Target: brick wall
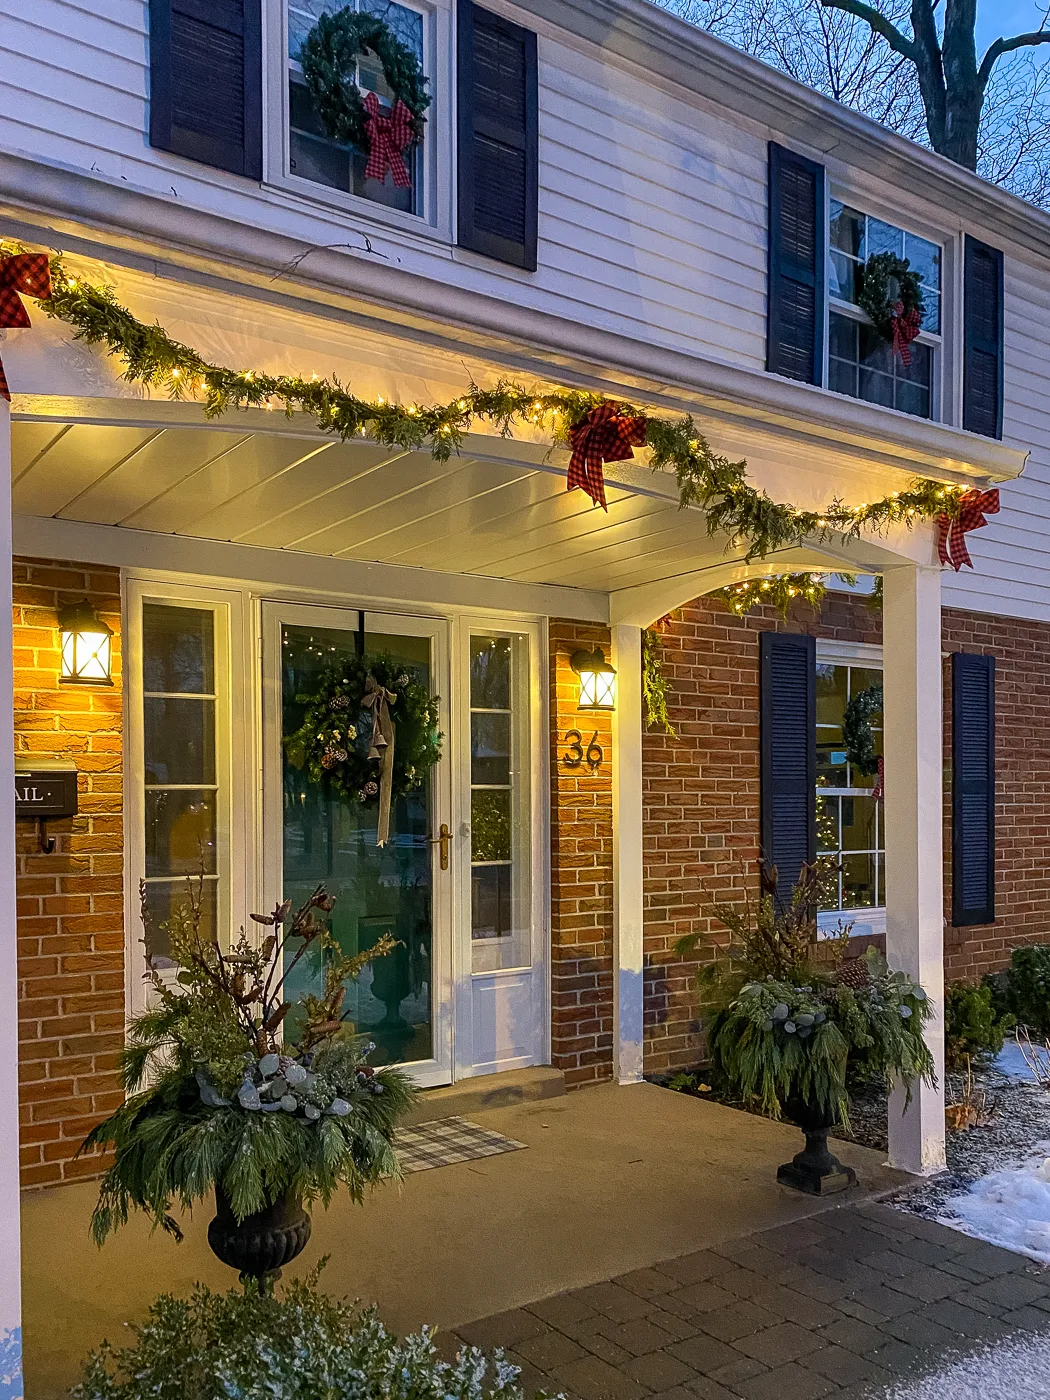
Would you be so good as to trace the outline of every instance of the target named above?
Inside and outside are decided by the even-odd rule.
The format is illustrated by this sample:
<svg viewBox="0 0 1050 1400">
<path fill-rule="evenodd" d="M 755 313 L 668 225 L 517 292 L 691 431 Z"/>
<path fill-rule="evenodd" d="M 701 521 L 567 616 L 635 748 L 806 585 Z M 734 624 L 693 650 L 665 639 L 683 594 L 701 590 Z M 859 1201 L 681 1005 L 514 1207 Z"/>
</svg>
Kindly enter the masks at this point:
<svg viewBox="0 0 1050 1400">
<path fill-rule="evenodd" d="M 22 559 L 14 563 L 14 713 L 16 757 L 30 761 L 38 757 L 70 759 L 78 769 L 79 816 L 47 824 L 57 848 L 50 856 L 40 851 L 35 823 L 17 823 L 18 883 L 19 1059 L 22 1181 L 25 1186 L 44 1185 L 99 1173 L 99 1159 L 72 1160 L 85 1132 L 122 1101 L 116 1072 L 124 1022 L 124 946 L 122 900 L 122 727 L 120 673 L 120 592 L 118 571 L 80 565 Z M 57 607 L 87 595 L 113 630 L 113 688 L 60 686 Z"/>
<path fill-rule="evenodd" d="M 1008 962 L 1012 948 L 1023 943 L 1050 942 L 1050 867 L 1045 858 L 1050 822 L 1050 625 L 946 609 L 943 615 L 943 648 L 996 656 L 996 924 L 989 926 L 951 928 L 950 662 L 945 662 L 945 806 L 946 976 L 973 979 Z"/>
<path fill-rule="evenodd" d="M 678 739 L 652 731 L 643 737 L 643 773 L 645 810 L 645 1067 L 648 1074 L 697 1063 L 702 1051 L 693 985 L 697 964 L 674 955 L 673 943 L 686 933 L 701 933 L 704 945 L 727 942 L 728 932 L 711 916 L 714 905 L 742 902 L 746 885 L 754 891 L 759 844 L 759 671 L 758 632 L 776 629 L 860 642 L 881 642 L 881 620 L 860 599 L 829 593 L 820 612 L 802 605 L 787 623 L 771 609 L 760 609 L 741 619 L 713 599 L 701 598 L 674 614 L 663 634 L 664 669 L 671 683 L 669 708 Z"/>
<path fill-rule="evenodd" d="M 607 628 L 553 619 L 550 625 L 550 654 L 552 901 L 551 923 L 552 993 L 552 1065 L 563 1070 L 570 1088 L 610 1079 L 612 1075 L 613 1017 L 612 944 L 612 774 L 611 717 L 607 714 L 585 714 L 578 711 L 579 678 L 570 668 L 570 656 L 579 648 L 602 647 L 609 657 L 610 637 Z M 595 731 L 605 759 L 597 770 L 565 766 L 566 730 L 579 729 L 585 748 Z"/>
<path fill-rule="evenodd" d="M 644 740 L 646 899 L 646 1071 L 694 1065 L 702 1053 L 692 981 L 696 966 L 673 956 L 675 939 L 694 930 L 712 943 L 727 941 L 726 931 L 709 915 L 713 905 L 742 899 L 746 879 L 753 885 L 759 838 L 759 735 L 758 632 L 774 629 L 881 645 L 881 616 L 856 597 L 831 593 L 818 611 L 801 605 L 788 623 L 767 609 L 739 619 L 714 600 L 700 599 L 674 615 L 664 634 L 665 669 L 671 682 L 670 710 L 679 738 L 649 732 Z M 1006 963 L 1013 947 L 1023 942 L 1050 942 L 1050 867 L 1043 857 L 1050 818 L 1050 625 L 946 609 L 943 616 L 944 649 L 994 654 L 997 659 L 996 728 L 996 924 L 989 927 L 951 928 L 950 662 L 945 661 L 945 965 L 948 978 L 975 978 Z"/>
</svg>

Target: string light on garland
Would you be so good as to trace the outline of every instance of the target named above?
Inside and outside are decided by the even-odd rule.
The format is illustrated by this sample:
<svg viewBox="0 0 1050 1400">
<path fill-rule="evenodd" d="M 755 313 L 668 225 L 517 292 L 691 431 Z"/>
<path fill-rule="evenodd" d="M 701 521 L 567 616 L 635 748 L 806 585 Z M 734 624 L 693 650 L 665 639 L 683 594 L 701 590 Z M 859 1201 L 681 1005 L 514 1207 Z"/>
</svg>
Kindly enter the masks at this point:
<svg viewBox="0 0 1050 1400">
<path fill-rule="evenodd" d="M 721 600 L 731 611 L 741 617 L 755 607 L 773 607 L 786 617 L 790 608 L 797 602 L 819 605 L 826 591 L 825 575 L 818 573 L 803 572 L 774 575 L 760 579 L 752 579 L 714 591 L 712 596 Z"/>
<path fill-rule="evenodd" d="M 690 415 L 667 417 L 648 413 L 634 404 L 579 390 L 528 388 L 502 379 L 489 389 L 473 384 L 447 404 L 405 406 L 382 399 L 364 400 L 334 379 L 231 369 L 208 361 L 196 350 L 173 339 L 160 325 L 143 323 L 118 301 L 111 289 L 69 275 L 59 254 L 50 257 L 51 296 L 39 300 L 43 311 L 73 328 L 77 339 L 101 347 L 121 361 L 124 381 L 200 402 L 206 416 L 215 419 L 236 409 L 265 408 L 306 415 L 323 431 L 346 441 L 363 435 L 384 446 L 426 451 L 442 462 L 461 450 L 466 435 L 481 423 L 501 435 L 511 435 L 515 426 L 540 422 L 549 429 L 553 446 L 569 448 L 572 432 L 608 408 L 644 425 L 644 443 L 653 472 L 674 474 L 681 504 L 704 513 L 708 534 L 725 536 L 746 549 L 745 562 L 809 541 L 857 539 L 865 530 L 879 533 L 896 524 L 957 519 L 967 488 L 921 478 L 881 499 L 852 507 L 836 499 L 818 511 L 777 502 L 747 480 L 747 463 L 714 452 Z M 0 238 L 0 263 L 25 251 L 20 244 Z M 789 600 L 817 586 L 808 574 L 803 585 L 787 583 Z"/>
</svg>

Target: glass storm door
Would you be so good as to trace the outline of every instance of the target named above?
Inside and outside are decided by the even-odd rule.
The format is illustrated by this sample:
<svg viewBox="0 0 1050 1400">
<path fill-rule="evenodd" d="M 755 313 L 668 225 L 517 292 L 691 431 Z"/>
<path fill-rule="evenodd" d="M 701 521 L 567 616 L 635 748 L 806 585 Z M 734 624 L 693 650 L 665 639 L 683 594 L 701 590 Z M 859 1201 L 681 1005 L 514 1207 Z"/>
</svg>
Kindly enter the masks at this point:
<svg viewBox="0 0 1050 1400">
<path fill-rule="evenodd" d="M 322 883 L 335 898 L 330 927 L 344 953 L 364 952 L 386 934 L 397 940 L 393 951 L 369 964 L 357 982 L 348 986 L 343 1009 L 349 1023 L 375 1043 L 372 1064 L 408 1064 L 421 1084 L 438 1084 L 451 1079 L 451 865 L 436 834 L 450 826 L 447 738 L 441 760 L 411 793 L 393 799 L 388 844 L 377 847 L 378 808 L 356 803 L 289 762 L 283 741 L 299 727 L 304 707 L 302 699 L 321 672 L 341 658 L 352 658 L 363 640 L 364 654 L 391 656 L 431 692 L 447 697 L 447 627 L 443 620 L 276 603 L 264 605 L 265 819 L 269 905 L 288 897 L 297 905 Z M 293 961 L 295 948 L 286 951 L 287 995 L 294 1002 L 321 989 L 324 972 L 320 954 Z M 441 729 L 446 736 L 450 728 L 442 712 Z"/>
</svg>

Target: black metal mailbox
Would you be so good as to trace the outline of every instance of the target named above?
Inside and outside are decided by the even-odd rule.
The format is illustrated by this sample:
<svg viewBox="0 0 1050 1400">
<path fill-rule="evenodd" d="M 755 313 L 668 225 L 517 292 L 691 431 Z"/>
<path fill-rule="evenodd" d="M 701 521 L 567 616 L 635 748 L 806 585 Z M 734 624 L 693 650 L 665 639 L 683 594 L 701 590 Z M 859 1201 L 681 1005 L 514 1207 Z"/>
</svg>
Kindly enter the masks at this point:
<svg viewBox="0 0 1050 1400">
<path fill-rule="evenodd" d="M 74 767 L 47 768 L 38 766 L 31 769 L 15 770 L 15 814 L 18 819 L 45 819 L 75 816 L 78 811 L 77 771 Z"/>
</svg>

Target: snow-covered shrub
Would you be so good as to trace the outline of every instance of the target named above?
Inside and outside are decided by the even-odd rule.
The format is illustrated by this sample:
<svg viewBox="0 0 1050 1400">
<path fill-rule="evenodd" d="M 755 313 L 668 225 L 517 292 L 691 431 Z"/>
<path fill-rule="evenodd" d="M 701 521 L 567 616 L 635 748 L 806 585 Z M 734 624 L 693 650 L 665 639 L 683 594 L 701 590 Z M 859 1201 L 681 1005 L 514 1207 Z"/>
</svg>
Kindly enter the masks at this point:
<svg viewBox="0 0 1050 1400">
<path fill-rule="evenodd" d="M 491 1359 L 475 1348 L 464 1348 L 454 1363 L 438 1360 L 429 1329 L 401 1340 L 386 1330 L 374 1312 L 322 1294 L 315 1273 L 289 1284 L 278 1297 L 238 1288 L 219 1294 L 199 1284 L 188 1298 L 163 1294 L 152 1304 L 147 1321 L 132 1328 L 135 1341 L 118 1350 L 106 1343 L 88 1359 L 83 1379 L 73 1392 L 74 1400 L 235 1400 L 524 1400 L 515 1369 L 497 1353 Z"/>
</svg>

